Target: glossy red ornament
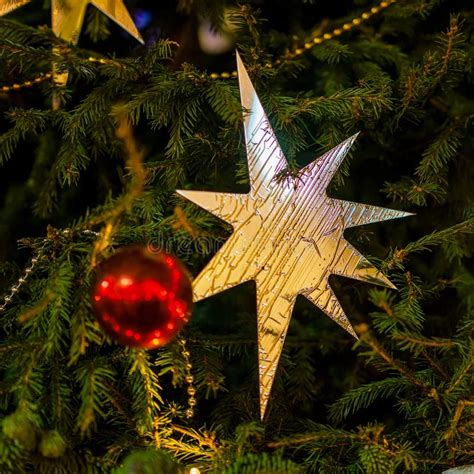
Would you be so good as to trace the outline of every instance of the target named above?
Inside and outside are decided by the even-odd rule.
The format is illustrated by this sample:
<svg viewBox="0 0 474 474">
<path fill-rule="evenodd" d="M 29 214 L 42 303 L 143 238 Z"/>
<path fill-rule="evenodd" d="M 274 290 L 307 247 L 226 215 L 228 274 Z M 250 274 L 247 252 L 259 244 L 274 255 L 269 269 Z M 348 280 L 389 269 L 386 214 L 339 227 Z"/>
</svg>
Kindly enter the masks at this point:
<svg viewBox="0 0 474 474">
<path fill-rule="evenodd" d="M 144 348 L 154 348 L 165 344 L 171 340 L 187 322 L 191 314 L 192 302 L 192 290 L 190 278 L 185 268 L 175 256 L 162 252 L 153 252 L 145 247 L 133 246 L 124 248 L 102 262 L 98 265 L 92 297 L 93 308 L 97 318 L 104 331 L 117 341 L 125 345 Z"/>
</svg>

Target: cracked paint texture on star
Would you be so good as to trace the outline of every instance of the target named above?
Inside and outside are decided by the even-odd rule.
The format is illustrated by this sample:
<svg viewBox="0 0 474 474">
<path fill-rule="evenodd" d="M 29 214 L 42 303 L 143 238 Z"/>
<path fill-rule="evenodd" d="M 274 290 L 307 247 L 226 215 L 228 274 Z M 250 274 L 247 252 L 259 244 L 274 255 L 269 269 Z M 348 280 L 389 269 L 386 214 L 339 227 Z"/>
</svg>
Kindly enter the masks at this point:
<svg viewBox="0 0 474 474">
<path fill-rule="evenodd" d="M 325 191 L 356 137 L 351 137 L 302 169 L 296 181 L 276 181 L 276 176 L 287 166 L 287 162 L 242 62 L 237 54 L 238 72 L 242 106 L 248 112 L 244 113 L 244 127 L 251 191 L 247 194 L 220 193 L 200 191 L 176 191 L 181 195 L 232 225 L 233 232 L 227 241 L 193 282 L 194 301 L 198 301 L 250 280 L 255 280 L 257 291 L 257 318 L 260 402 L 260 415 L 264 416 L 297 295 L 303 295 L 347 331 L 356 337 L 354 330 L 328 283 L 329 275 L 335 274 L 392 287 L 388 279 L 373 266 L 343 237 L 344 230 L 351 227 L 407 216 L 405 212 L 330 198 Z"/>
</svg>

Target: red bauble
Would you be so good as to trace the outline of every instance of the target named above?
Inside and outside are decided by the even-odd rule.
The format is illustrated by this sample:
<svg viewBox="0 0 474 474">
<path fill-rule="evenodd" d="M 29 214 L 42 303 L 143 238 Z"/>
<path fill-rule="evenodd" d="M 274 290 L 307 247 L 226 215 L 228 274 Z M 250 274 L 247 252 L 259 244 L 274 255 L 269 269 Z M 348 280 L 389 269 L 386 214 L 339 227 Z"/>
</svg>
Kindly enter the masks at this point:
<svg viewBox="0 0 474 474">
<path fill-rule="evenodd" d="M 97 268 L 96 280 L 92 296 L 93 309 L 100 324 L 106 333 L 119 342 L 131 346 L 145 348 L 154 348 L 167 343 L 177 334 L 190 317 L 192 304 L 192 287 L 187 271 L 177 258 L 164 252 L 153 252 L 144 247 L 133 246 L 124 248 L 102 262 Z"/>
</svg>

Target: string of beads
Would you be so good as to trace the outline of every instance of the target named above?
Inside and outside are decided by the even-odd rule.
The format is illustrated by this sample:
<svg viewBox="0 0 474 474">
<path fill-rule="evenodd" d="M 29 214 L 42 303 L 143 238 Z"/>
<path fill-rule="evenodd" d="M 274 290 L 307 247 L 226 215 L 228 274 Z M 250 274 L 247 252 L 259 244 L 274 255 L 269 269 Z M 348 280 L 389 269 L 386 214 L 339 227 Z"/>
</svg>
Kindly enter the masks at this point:
<svg viewBox="0 0 474 474">
<path fill-rule="evenodd" d="M 383 0 L 378 5 L 371 8 L 352 20 L 351 22 L 345 23 L 341 26 L 321 35 L 317 34 L 313 35 L 303 44 L 288 51 L 282 57 L 277 59 L 273 63 L 269 62 L 264 66 L 269 69 L 286 61 L 290 61 L 302 55 L 314 47 L 341 35 L 345 32 L 349 31 L 365 22 L 372 17 L 398 1 L 396 0 Z M 44 82 L 53 78 L 53 73 L 46 73 L 32 80 L 0 87 L 0 91 L 5 92 L 9 92 L 31 87 Z M 231 72 L 209 73 L 210 79 L 226 79 L 238 76 L 236 70 Z M 100 64 L 111 64 L 114 60 L 103 58 L 88 57 L 87 61 Z"/>
<path fill-rule="evenodd" d="M 52 79 L 53 75 L 52 73 L 47 73 L 39 76 L 34 79 L 25 81 L 21 83 L 15 83 L 9 86 L 1 86 L 0 91 L 5 92 L 9 92 L 32 87 L 36 85 L 40 84 Z"/>
<path fill-rule="evenodd" d="M 265 67 L 269 69 L 286 61 L 292 60 L 302 55 L 314 47 L 341 35 L 345 32 L 347 32 L 354 28 L 359 26 L 373 16 L 395 3 L 398 0 L 384 0 L 379 3 L 379 5 L 373 7 L 348 23 L 344 23 L 341 27 L 337 27 L 330 32 L 320 35 L 316 34 L 311 36 L 304 44 L 285 53 L 282 58 L 277 59 L 272 63 L 267 63 Z M 233 77 L 237 77 L 237 71 L 230 72 L 212 73 L 209 75 L 213 79 L 225 79 Z"/>
<path fill-rule="evenodd" d="M 16 295 L 27 280 L 42 257 L 44 253 L 46 245 L 49 240 L 48 238 L 44 238 L 42 247 L 38 251 L 32 258 L 29 265 L 25 269 L 23 274 L 14 285 L 11 286 L 10 291 L 4 298 L 3 302 L 0 306 L 0 313 L 5 311 L 6 307 L 11 303 L 15 295 Z"/>
<path fill-rule="evenodd" d="M 191 371 L 193 367 L 190 361 L 190 353 L 187 348 L 185 339 L 181 337 L 178 338 L 178 342 L 181 347 L 181 353 L 184 359 L 185 363 L 185 367 L 186 371 L 185 380 L 188 385 L 187 392 L 189 396 L 188 401 L 188 407 L 186 411 L 186 416 L 188 419 L 193 417 L 195 408 L 193 408 L 197 405 L 197 401 L 195 397 L 196 391 L 194 384 L 194 378 Z"/>
<path fill-rule="evenodd" d="M 41 242 L 41 244 L 35 255 L 31 259 L 29 264 L 24 271 L 22 276 L 18 279 L 16 283 L 12 285 L 8 294 L 4 298 L 3 302 L 0 306 L 0 313 L 4 312 L 7 307 L 12 301 L 14 297 L 20 290 L 27 280 L 35 268 L 38 263 L 44 258 L 47 246 L 51 241 L 51 237 L 45 237 Z M 98 233 L 90 230 L 84 230 L 80 233 L 87 235 L 98 236 Z M 67 228 L 61 231 L 62 235 L 67 235 L 71 234 L 72 230 Z"/>
<path fill-rule="evenodd" d="M 11 286 L 10 291 L 4 298 L 3 302 L 0 306 L 0 313 L 4 312 L 7 307 L 13 300 L 14 296 L 18 293 L 34 270 L 38 263 L 46 257 L 46 249 L 51 240 L 50 236 L 42 239 L 41 244 L 35 255 L 31 258 L 30 263 L 26 268 L 21 276 L 16 283 Z M 188 403 L 188 407 L 185 412 L 186 418 L 190 419 L 194 416 L 194 412 L 197 401 L 195 397 L 196 393 L 196 389 L 194 385 L 194 378 L 192 374 L 192 365 L 190 359 L 190 353 L 187 348 L 185 338 L 179 337 L 178 341 L 185 364 L 185 381 L 187 385 Z M 87 229 L 80 232 L 84 235 L 90 235 L 96 237 L 100 234 L 96 232 Z M 60 232 L 64 235 L 69 235 L 73 232 L 69 229 L 65 229 Z"/>
</svg>

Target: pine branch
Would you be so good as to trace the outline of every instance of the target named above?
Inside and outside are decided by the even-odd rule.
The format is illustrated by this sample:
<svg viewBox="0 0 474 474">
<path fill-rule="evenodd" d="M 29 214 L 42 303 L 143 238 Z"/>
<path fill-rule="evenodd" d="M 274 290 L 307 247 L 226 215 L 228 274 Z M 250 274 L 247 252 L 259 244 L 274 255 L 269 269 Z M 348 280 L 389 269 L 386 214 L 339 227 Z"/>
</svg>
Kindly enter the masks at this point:
<svg viewBox="0 0 474 474">
<path fill-rule="evenodd" d="M 77 419 L 77 425 L 81 434 L 86 434 L 96 427 L 97 417 L 102 418 L 106 416 L 105 408 L 110 402 L 110 395 L 108 390 L 108 386 L 115 379 L 116 373 L 114 369 L 107 364 L 99 365 L 100 361 L 96 361 L 81 365 L 77 370 L 77 375 L 81 388 L 81 403 Z"/>
<path fill-rule="evenodd" d="M 159 415 L 163 401 L 161 394 L 162 388 L 159 382 L 158 375 L 156 374 L 147 354 L 142 350 L 130 351 L 129 357 L 131 365 L 129 373 L 131 378 L 133 407 L 136 414 L 138 429 L 142 434 L 146 432 L 152 432 L 155 421 L 155 419 L 159 419 Z"/>
<path fill-rule="evenodd" d="M 380 399 L 399 396 L 403 392 L 411 387 L 411 383 L 405 378 L 390 378 L 362 385 L 348 392 L 334 404 L 332 404 L 329 411 L 331 420 L 338 422 L 361 409 L 365 409 L 375 402 Z"/>
<path fill-rule="evenodd" d="M 384 348 L 381 344 L 369 330 L 368 324 L 361 324 L 357 326 L 358 333 L 360 336 L 360 343 L 366 343 L 378 357 L 386 363 L 388 367 L 396 370 L 408 380 L 412 384 L 420 389 L 424 393 L 435 400 L 439 405 L 441 402 L 438 392 L 435 387 L 431 387 L 422 380 L 404 364 L 401 362 L 396 360 L 392 354 Z"/>
<path fill-rule="evenodd" d="M 418 253 L 423 251 L 428 250 L 432 247 L 448 243 L 456 243 L 458 238 L 465 234 L 470 234 L 474 232 L 474 217 L 465 221 L 448 228 L 427 235 L 409 244 L 404 249 L 395 249 L 385 261 L 384 266 L 388 269 L 399 268 L 403 269 L 403 264 L 407 256 L 414 253 Z"/>
<path fill-rule="evenodd" d="M 27 110 L 17 109 L 13 108 L 8 114 L 9 119 L 14 123 L 14 127 L 0 136 L 0 165 L 2 165 L 11 158 L 15 148 L 21 140 L 35 136 L 43 132 L 46 128 L 50 113 L 33 109 Z"/>
</svg>

